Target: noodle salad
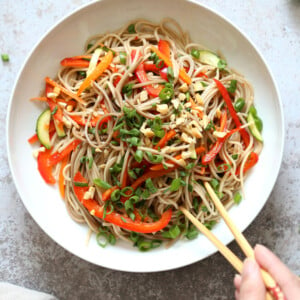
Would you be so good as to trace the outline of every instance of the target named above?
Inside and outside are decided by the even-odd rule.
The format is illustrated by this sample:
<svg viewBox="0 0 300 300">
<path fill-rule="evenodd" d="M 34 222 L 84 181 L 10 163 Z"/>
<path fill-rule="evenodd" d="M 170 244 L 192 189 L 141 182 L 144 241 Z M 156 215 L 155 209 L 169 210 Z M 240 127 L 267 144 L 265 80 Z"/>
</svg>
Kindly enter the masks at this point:
<svg viewBox="0 0 300 300">
<path fill-rule="evenodd" d="M 241 201 L 241 191 L 248 170 L 256 164 L 262 147 L 262 123 L 253 104 L 253 89 L 244 77 L 228 67 L 226 61 L 200 44 L 190 42 L 189 37 L 176 22 L 170 19 L 163 19 L 158 25 L 145 20 L 135 20 L 114 32 L 93 36 L 86 42 L 84 54 L 62 59 L 55 79 L 45 77 L 45 92 L 32 100 L 44 103 L 45 109 L 38 118 L 36 124 L 36 133 L 28 140 L 30 144 L 42 144 L 32 152 L 37 160 L 38 171 L 47 184 L 57 184 L 70 216 L 77 222 L 87 224 L 91 232 L 95 232 L 98 244 L 103 247 L 109 244 L 115 244 L 118 239 L 130 241 L 142 252 L 158 247 L 165 241 L 170 245 L 180 238 L 195 239 L 199 232 L 180 211 L 179 206 L 185 207 L 202 223 L 210 229 L 219 221 L 219 215 L 204 187 L 203 182 L 209 182 L 227 209 Z"/>
</svg>

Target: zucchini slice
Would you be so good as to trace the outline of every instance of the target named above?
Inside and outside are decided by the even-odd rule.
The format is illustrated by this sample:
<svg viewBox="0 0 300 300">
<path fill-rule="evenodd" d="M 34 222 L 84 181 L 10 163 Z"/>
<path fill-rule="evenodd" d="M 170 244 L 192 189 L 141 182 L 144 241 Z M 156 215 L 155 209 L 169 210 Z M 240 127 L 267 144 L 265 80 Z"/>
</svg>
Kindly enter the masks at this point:
<svg viewBox="0 0 300 300">
<path fill-rule="evenodd" d="M 201 50 L 199 51 L 200 55 L 199 58 L 200 62 L 213 66 L 217 68 L 218 68 L 219 63 L 221 60 L 221 58 L 219 56 L 212 52 L 207 50 Z"/>
<path fill-rule="evenodd" d="M 45 109 L 40 115 L 37 120 L 36 127 L 36 131 L 38 138 L 40 142 L 45 148 L 49 149 L 51 148 L 49 132 L 49 127 L 50 123 L 51 113 L 50 109 Z"/>
<path fill-rule="evenodd" d="M 256 125 L 255 119 L 252 113 L 249 113 L 247 119 L 248 123 L 252 123 L 249 127 L 250 130 L 252 134 L 258 141 L 263 142 L 263 139 L 258 127 Z"/>
<path fill-rule="evenodd" d="M 66 135 L 64 128 L 64 127 L 63 123 L 57 121 L 57 120 L 53 118 L 54 123 L 55 127 L 58 137 L 65 137 Z"/>
</svg>

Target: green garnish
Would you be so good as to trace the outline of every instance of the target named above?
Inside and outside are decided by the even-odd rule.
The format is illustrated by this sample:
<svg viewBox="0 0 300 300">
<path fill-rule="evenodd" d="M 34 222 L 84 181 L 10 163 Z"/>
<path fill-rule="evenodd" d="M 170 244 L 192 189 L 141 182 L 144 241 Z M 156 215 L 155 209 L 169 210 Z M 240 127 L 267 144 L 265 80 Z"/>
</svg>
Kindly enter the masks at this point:
<svg viewBox="0 0 300 300">
<path fill-rule="evenodd" d="M 205 225 L 207 229 L 211 230 L 213 227 L 217 222 L 214 220 L 204 223 L 204 227 Z"/>
<path fill-rule="evenodd" d="M 111 195 L 111 200 L 114 202 L 119 200 L 120 198 L 120 190 L 114 190 Z"/>
<path fill-rule="evenodd" d="M 166 87 L 162 89 L 159 94 L 159 98 L 165 102 L 163 103 L 168 103 L 173 97 L 174 96 L 174 92 L 173 88 L 170 88 Z"/>
<path fill-rule="evenodd" d="M 129 97 L 130 96 L 132 95 L 133 90 L 132 88 L 134 84 L 132 83 L 125 85 L 122 89 L 122 93 Z"/>
<path fill-rule="evenodd" d="M 7 54 L 1 54 L 2 61 L 5 62 L 9 62 L 9 55 Z"/>
<path fill-rule="evenodd" d="M 130 34 L 132 34 L 136 33 L 135 26 L 135 24 L 130 24 L 127 29 Z"/>
<path fill-rule="evenodd" d="M 112 186 L 110 184 L 99 178 L 97 178 L 93 180 L 94 184 L 95 184 L 100 187 L 106 190 L 111 188 Z"/>
<path fill-rule="evenodd" d="M 79 187 L 88 187 L 88 183 L 82 182 L 74 182 L 74 186 Z"/>
<path fill-rule="evenodd" d="M 235 101 L 234 106 L 234 108 L 236 112 L 238 112 L 242 111 L 243 108 L 245 104 L 245 100 L 243 98 L 239 98 Z"/>
<path fill-rule="evenodd" d="M 181 232 L 179 227 L 178 225 L 174 225 L 168 230 L 170 231 L 164 232 L 163 231 L 162 236 L 166 238 L 174 239 L 178 237 L 179 236 Z"/>
<path fill-rule="evenodd" d="M 157 189 L 154 185 L 151 179 L 152 178 L 147 178 L 145 182 L 145 185 L 148 191 L 152 194 L 156 193 L 157 191 Z"/>
<path fill-rule="evenodd" d="M 231 80 L 230 83 L 230 85 L 227 89 L 227 91 L 233 94 L 234 93 L 235 93 L 237 86 L 237 80 Z"/>
<path fill-rule="evenodd" d="M 234 195 L 234 196 L 233 200 L 235 204 L 239 204 L 241 202 L 242 198 L 241 194 L 238 192 Z"/>
<path fill-rule="evenodd" d="M 225 60 L 220 59 L 218 62 L 218 63 L 217 67 L 221 70 L 224 70 L 226 68 L 227 64 Z"/>
<path fill-rule="evenodd" d="M 167 77 L 168 81 L 172 83 L 174 80 L 174 75 L 173 68 L 169 66 L 167 69 Z"/>
<path fill-rule="evenodd" d="M 149 159 L 152 163 L 161 163 L 163 159 L 163 156 L 161 155 L 154 155 L 150 152 L 147 151 L 146 153 Z"/>
<path fill-rule="evenodd" d="M 171 191 L 178 191 L 181 185 L 181 178 L 175 178 L 174 180 L 173 178 L 171 185 L 169 189 Z"/>
<path fill-rule="evenodd" d="M 143 157 L 143 151 L 139 150 L 140 149 L 137 149 L 134 155 L 135 160 L 139 163 L 142 161 Z"/>
<path fill-rule="evenodd" d="M 233 154 L 232 157 L 235 161 L 236 160 L 238 159 L 238 154 Z"/>
<path fill-rule="evenodd" d="M 55 107 L 51 113 L 52 116 L 57 112 L 58 108 L 58 106 L 55 106 Z"/>
<path fill-rule="evenodd" d="M 127 53 L 125 52 L 121 52 L 119 53 L 120 59 L 120 63 L 124 65 L 126 65 L 127 59 Z"/>
<path fill-rule="evenodd" d="M 131 187 L 126 187 L 122 189 L 120 193 L 122 196 L 127 197 L 131 197 L 133 195 L 134 191 L 135 190 Z M 132 192 L 129 194 L 127 194 L 128 191 Z"/>
<path fill-rule="evenodd" d="M 200 51 L 196 49 L 192 49 L 191 52 L 191 54 L 194 58 L 199 59 L 200 55 Z"/>
<path fill-rule="evenodd" d="M 157 59 L 155 63 L 155 64 L 158 69 L 162 69 L 164 66 L 164 61 L 161 59 Z"/>
<path fill-rule="evenodd" d="M 190 240 L 194 239 L 198 236 L 199 232 L 194 225 L 191 225 L 190 227 L 185 234 L 185 237 Z"/>
</svg>

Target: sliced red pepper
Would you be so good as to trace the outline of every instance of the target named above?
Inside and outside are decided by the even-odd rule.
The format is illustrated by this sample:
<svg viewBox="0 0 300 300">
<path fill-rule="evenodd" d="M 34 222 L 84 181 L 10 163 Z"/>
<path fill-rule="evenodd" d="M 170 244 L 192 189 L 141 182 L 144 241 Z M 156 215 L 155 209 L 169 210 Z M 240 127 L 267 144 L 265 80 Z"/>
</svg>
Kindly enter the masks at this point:
<svg viewBox="0 0 300 300">
<path fill-rule="evenodd" d="M 173 129 L 172 128 L 169 132 L 165 133 L 164 137 L 162 137 L 160 141 L 155 145 L 154 149 L 160 149 L 158 148 L 162 149 L 166 145 L 168 141 L 172 139 L 176 134 L 176 131 Z"/>
<path fill-rule="evenodd" d="M 242 126 L 238 116 L 234 108 L 230 97 L 226 88 L 225 87 L 219 80 L 215 79 L 214 80 L 227 106 L 231 116 L 233 120 L 236 125 L 236 127 L 240 127 Z M 240 132 L 246 148 L 247 148 L 250 142 L 250 138 L 248 132 L 243 128 L 239 130 L 241 131 Z"/>
<path fill-rule="evenodd" d="M 46 183 L 51 184 L 55 184 L 56 182 L 56 181 L 52 173 L 52 167 L 49 163 L 49 159 L 51 155 L 51 150 L 49 149 L 47 149 L 43 152 L 39 152 L 37 159 L 38 167 L 40 174 Z"/>
<path fill-rule="evenodd" d="M 144 64 L 144 68 L 146 72 L 152 72 L 157 74 L 161 74 L 160 75 L 164 80 L 169 81 L 168 79 L 167 72 L 167 67 L 164 67 L 160 69 L 154 64 Z"/>
<path fill-rule="evenodd" d="M 119 189 L 119 187 L 118 186 L 114 186 L 105 191 L 102 195 L 102 201 L 106 201 L 110 199 L 111 195 L 114 191 Z"/>
<path fill-rule="evenodd" d="M 37 134 L 35 134 L 28 139 L 28 143 L 33 144 L 39 140 Z"/>
<path fill-rule="evenodd" d="M 160 220 L 150 223 L 135 221 L 125 215 L 122 215 L 114 211 L 110 213 L 106 213 L 105 218 L 103 218 L 104 211 L 104 207 L 102 206 L 96 201 L 93 199 L 84 200 L 84 195 L 87 190 L 88 191 L 89 187 L 80 187 L 74 185 L 74 192 L 78 199 L 86 208 L 91 214 L 108 222 L 118 226 L 124 229 L 136 232 L 145 233 L 149 233 L 156 232 L 162 229 L 168 225 L 171 219 L 172 215 L 172 210 L 170 209 L 163 213 Z M 86 179 L 82 175 L 80 172 L 77 172 L 74 177 L 74 182 L 88 183 Z M 109 207 L 107 211 L 109 212 Z"/>
<path fill-rule="evenodd" d="M 149 80 L 147 77 L 146 71 L 145 71 L 144 67 L 144 63 L 140 63 L 142 64 L 138 65 L 135 71 L 135 74 L 137 78 L 140 83 L 145 83 L 149 81 Z M 147 91 L 150 96 L 154 97 L 158 97 L 161 90 L 164 87 L 160 86 L 156 88 L 155 88 L 151 85 L 147 85 L 142 87 Z M 131 57 L 133 61 L 136 55 L 136 50 L 134 50 L 131 53 Z M 141 57 L 141 55 L 139 52 L 139 57 Z"/>
<path fill-rule="evenodd" d="M 245 173 L 251 168 L 258 162 L 258 158 L 259 158 L 258 154 L 254 152 L 251 152 L 249 155 L 249 156 L 244 166 L 243 173 Z M 240 173 L 240 166 L 239 166 L 236 171 L 236 175 L 239 175 Z"/>
<path fill-rule="evenodd" d="M 220 151 L 224 143 L 224 139 L 218 139 L 214 146 L 211 148 L 209 152 L 202 157 L 202 164 L 206 165 L 212 161 Z M 220 122 L 221 122 L 220 127 L 220 131 L 223 132 L 226 130 L 227 114 L 225 109 L 222 114 Z"/>
<path fill-rule="evenodd" d="M 159 40 L 158 45 L 158 50 L 162 53 L 169 59 L 171 58 L 170 53 L 170 46 L 168 41 L 164 40 Z"/>
<path fill-rule="evenodd" d="M 82 141 L 78 139 L 77 139 L 73 141 L 72 141 L 65 149 L 60 152 L 56 152 L 52 154 L 49 158 L 49 165 L 52 166 L 56 165 L 59 162 L 65 157 L 71 153 Z"/>
</svg>

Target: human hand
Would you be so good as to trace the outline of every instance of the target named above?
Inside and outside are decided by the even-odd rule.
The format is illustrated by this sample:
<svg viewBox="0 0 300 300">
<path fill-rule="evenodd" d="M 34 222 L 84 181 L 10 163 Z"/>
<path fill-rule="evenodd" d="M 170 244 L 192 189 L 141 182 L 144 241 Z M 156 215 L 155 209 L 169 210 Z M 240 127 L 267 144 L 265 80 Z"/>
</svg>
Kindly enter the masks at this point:
<svg viewBox="0 0 300 300">
<path fill-rule="evenodd" d="M 255 260 L 250 258 L 246 259 L 243 269 L 242 275 L 236 275 L 234 279 L 234 284 L 236 288 L 235 294 L 236 300 L 265 300 L 266 290 L 260 271 L 260 267 L 266 270 L 274 279 L 280 287 L 287 300 L 295 300 L 300 299 L 300 279 L 290 271 L 272 252 L 262 245 L 257 245 L 254 250 L 255 256 Z"/>
</svg>

